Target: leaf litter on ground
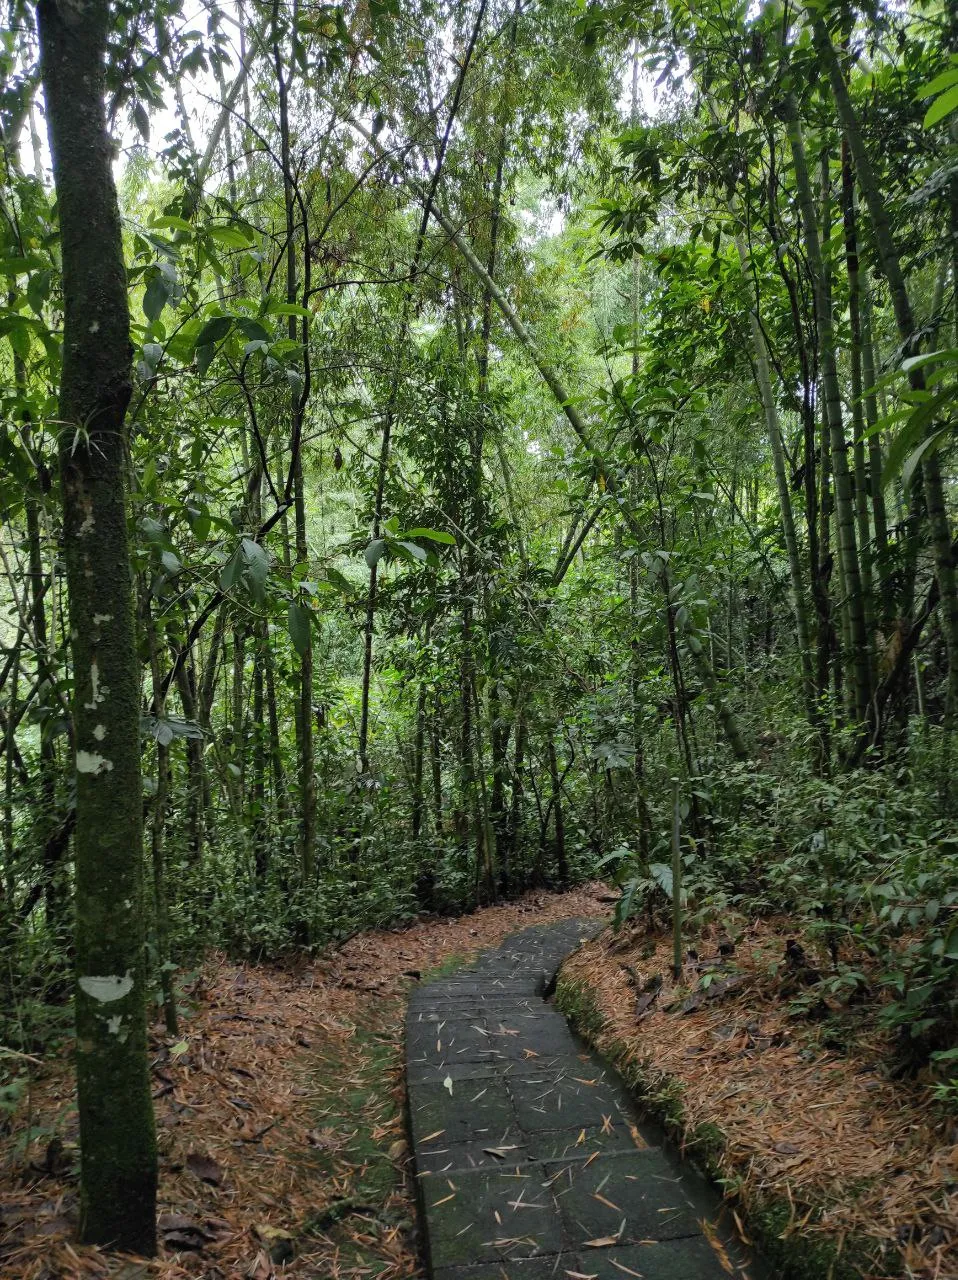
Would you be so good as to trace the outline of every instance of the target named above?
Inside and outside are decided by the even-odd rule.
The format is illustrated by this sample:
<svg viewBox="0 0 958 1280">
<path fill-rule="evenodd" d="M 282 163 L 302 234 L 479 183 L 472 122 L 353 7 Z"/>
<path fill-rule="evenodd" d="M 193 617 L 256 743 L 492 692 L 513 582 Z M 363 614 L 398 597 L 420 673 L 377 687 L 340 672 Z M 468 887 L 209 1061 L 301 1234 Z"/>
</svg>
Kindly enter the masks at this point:
<svg viewBox="0 0 958 1280">
<path fill-rule="evenodd" d="M 722 1134 L 721 1172 L 747 1205 L 773 1196 L 795 1206 L 788 1230 L 827 1235 L 835 1242 L 857 1237 L 876 1241 L 888 1251 L 888 1268 L 878 1259 L 869 1279 L 902 1274 L 890 1257 L 900 1250 L 906 1274 L 916 1280 L 947 1280 L 958 1276 L 958 1124 L 933 1106 L 927 1083 L 894 1078 L 886 1068 L 894 1053 L 889 1034 L 867 1020 L 840 1050 L 825 1044 L 821 1025 L 797 1018 L 783 995 L 782 945 L 794 925 L 772 919 L 751 923 L 735 957 L 736 981 L 725 981 L 714 998 L 690 999 L 710 989 L 692 991 L 703 965 L 691 964 L 677 985 L 671 977 L 672 939 L 637 927 L 615 935 L 608 929 L 575 953 L 564 965 L 563 981 L 582 983 L 595 999 L 604 1026 L 595 1041 L 599 1051 L 614 1056 L 624 1045 L 625 1063 L 638 1068 L 650 1089 L 680 1087 L 685 1135 L 715 1128 Z M 636 1000 L 635 992 L 653 988 L 662 995 L 653 1006 Z"/>
<path fill-rule="evenodd" d="M 0 1134 L 0 1274 L 7 1280 L 186 1280 L 271 1280 L 279 1275 L 344 1280 L 399 1280 L 422 1275 L 413 1234 L 414 1205 L 403 1122 L 402 1034 L 406 995 L 420 974 L 495 945 L 528 925 L 602 914 L 599 883 L 562 894 L 530 893 L 513 902 L 454 919 L 429 919 L 401 929 L 366 932 L 312 960 L 302 956 L 282 965 L 238 964 L 219 954 L 210 957 L 185 997 L 191 1009 L 176 1042 L 163 1038 L 160 1023 L 153 1026 L 150 1044 L 160 1163 L 158 1258 L 147 1260 L 115 1255 L 75 1242 L 77 1134 L 70 1047 L 36 1067 L 23 1103 Z"/>
</svg>

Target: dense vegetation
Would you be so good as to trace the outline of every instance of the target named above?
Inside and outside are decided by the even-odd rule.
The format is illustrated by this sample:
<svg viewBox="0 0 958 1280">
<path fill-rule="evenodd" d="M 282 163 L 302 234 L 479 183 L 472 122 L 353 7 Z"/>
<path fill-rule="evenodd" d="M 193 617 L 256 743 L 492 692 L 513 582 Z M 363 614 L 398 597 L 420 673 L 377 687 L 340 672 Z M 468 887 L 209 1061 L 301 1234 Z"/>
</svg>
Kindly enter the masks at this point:
<svg viewBox="0 0 958 1280">
<path fill-rule="evenodd" d="M 79 36 L 67 0 L 11 1 L 0 55 L 0 1103 L 16 1100 L 22 1054 L 67 1033 L 75 967 L 83 1121 L 107 1142 L 111 1118 L 84 1112 L 84 1069 L 91 1099 L 109 1078 L 131 1127 L 143 1108 L 144 1000 L 176 1032 L 176 975 L 210 946 L 262 957 L 600 872 L 625 887 L 619 915 L 667 903 L 673 780 L 679 779 L 685 889 L 694 916 L 785 912 L 822 940 L 841 999 L 872 999 L 901 1036 L 903 1066 L 937 1062 L 944 1098 L 957 1018 L 955 409 L 958 388 L 958 24 L 941 0 L 889 7 L 728 0 L 204 5 L 91 2 Z M 87 1234 L 111 1240 L 87 1185 Z"/>
</svg>

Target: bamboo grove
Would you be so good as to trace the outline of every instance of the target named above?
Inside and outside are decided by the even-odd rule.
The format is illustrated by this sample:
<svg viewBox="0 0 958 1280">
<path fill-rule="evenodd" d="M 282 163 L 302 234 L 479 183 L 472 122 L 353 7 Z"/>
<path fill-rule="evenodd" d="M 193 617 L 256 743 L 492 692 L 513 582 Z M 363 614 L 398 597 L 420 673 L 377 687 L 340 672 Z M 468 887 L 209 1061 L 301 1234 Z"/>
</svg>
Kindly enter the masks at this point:
<svg viewBox="0 0 958 1280">
<path fill-rule="evenodd" d="M 917 1061 L 942 1050 L 954 1025 L 958 853 L 954 841 L 958 655 L 954 450 L 958 335 L 958 25 L 949 5 L 746 4 L 723 0 L 284 3 L 92 3 L 82 39 L 66 0 L 12 1 L 2 36 L 0 248 L 0 607 L 0 1036 L 28 1054 L 69 1033 L 74 970 L 85 1142 L 109 1144 L 110 1119 L 93 1102 L 108 1076 L 141 1140 L 127 1145 L 145 1205 L 150 1203 L 150 1123 L 142 1076 L 146 1012 L 154 1001 L 176 1034 L 178 976 L 210 946 L 261 957 L 599 872 L 622 885 L 621 915 L 666 902 L 673 779 L 682 795 L 684 879 L 690 910 L 790 911 L 874 951 L 906 927 L 916 936 L 887 972 L 886 1008 Z M 85 1188 L 89 1238 L 116 1238 L 107 1211 L 113 1167 Z M 149 1212 L 126 1242 L 149 1250 Z"/>
</svg>

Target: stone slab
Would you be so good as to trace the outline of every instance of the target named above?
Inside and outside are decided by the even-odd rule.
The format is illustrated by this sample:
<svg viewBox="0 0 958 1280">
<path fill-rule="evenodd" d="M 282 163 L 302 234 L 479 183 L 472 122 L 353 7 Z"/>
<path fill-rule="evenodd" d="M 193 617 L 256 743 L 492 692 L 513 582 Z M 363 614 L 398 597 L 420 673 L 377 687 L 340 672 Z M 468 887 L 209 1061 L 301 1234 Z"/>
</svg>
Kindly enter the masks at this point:
<svg viewBox="0 0 958 1280">
<path fill-rule="evenodd" d="M 565 955 L 598 926 L 573 922 L 529 928 L 458 973 L 412 991 L 406 1027 L 408 1105 L 426 1256 L 431 1280 L 566 1280 L 575 1275 L 611 1280 L 634 1274 L 646 1280 L 726 1280 L 726 1270 L 699 1225 L 712 1212 L 693 1188 L 695 1179 L 679 1172 L 673 1160 L 641 1136 L 626 1089 L 571 1033 L 564 1019 L 542 999 Z"/>
<path fill-rule="evenodd" d="M 610 1153 L 599 1159 L 586 1163 L 564 1161 L 546 1162 L 543 1167 L 560 1207 L 567 1238 L 576 1245 L 617 1236 L 624 1243 L 635 1243 L 642 1240 L 662 1241 L 701 1234 L 694 1212 L 670 1161 L 658 1150 L 648 1149 L 626 1153 Z"/>
<path fill-rule="evenodd" d="M 611 1152 L 631 1152 L 637 1149 L 636 1143 L 628 1126 L 622 1122 L 608 1127 L 602 1126 L 576 1127 L 558 1130 L 547 1130 L 527 1135 L 525 1141 L 530 1158 L 545 1161 L 582 1162 L 599 1154 Z"/>
<path fill-rule="evenodd" d="M 578 1270 L 578 1260 L 571 1255 L 558 1255 L 541 1259 L 525 1259 L 462 1267 L 444 1268 L 434 1272 L 434 1280 L 566 1280 L 566 1270 Z M 617 1280 L 622 1280 L 621 1272 Z"/>
<path fill-rule="evenodd" d="M 509 1089 L 513 1098 L 520 1127 L 530 1133 L 548 1130 L 567 1129 L 574 1126 L 591 1127 L 622 1123 L 624 1119 L 622 1093 L 603 1081 L 593 1085 L 585 1082 L 593 1077 L 584 1074 L 580 1077 L 574 1066 L 565 1070 L 544 1072 L 525 1078 L 509 1078 Z"/>
<path fill-rule="evenodd" d="M 719 1275 L 728 1280 L 728 1275 L 716 1251 L 703 1236 L 647 1244 L 605 1249 L 590 1249 L 579 1253 L 576 1265 L 571 1268 L 598 1280 L 628 1280 L 630 1275 L 642 1276 L 642 1280 L 716 1280 Z M 553 1280 L 559 1280 L 567 1265 L 564 1261 Z"/>
<path fill-rule="evenodd" d="M 421 1180 L 420 1193 L 429 1225 L 429 1257 L 433 1268 L 470 1265 L 478 1262 L 507 1261 L 557 1253 L 562 1247 L 562 1223 L 551 1194 L 542 1186 L 542 1167 L 532 1165 L 523 1170 L 465 1172 Z"/>
<path fill-rule="evenodd" d="M 409 1113 L 414 1145 L 418 1147 L 434 1145 L 441 1139 L 441 1145 L 487 1138 L 494 1142 L 513 1131 L 515 1124 L 515 1112 L 505 1082 L 493 1079 L 463 1081 L 465 1087 L 457 1091 L 454 1084 L 452 1095 L 443 1085 L 421 1084 L 409 1089 Z"/>
</svg>

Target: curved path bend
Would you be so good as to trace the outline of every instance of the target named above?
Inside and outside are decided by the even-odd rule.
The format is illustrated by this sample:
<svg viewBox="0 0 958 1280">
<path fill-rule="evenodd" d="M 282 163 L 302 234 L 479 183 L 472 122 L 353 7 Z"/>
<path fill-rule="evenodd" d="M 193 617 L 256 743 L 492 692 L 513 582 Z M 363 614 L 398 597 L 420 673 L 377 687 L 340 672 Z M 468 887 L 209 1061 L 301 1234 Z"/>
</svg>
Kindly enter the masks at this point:
<svg viewBox="0 0 958 1280">
<path fill-rule="evenodd" d="M 596 921 L 571 921 L 526 929 L 457 973 L 418 987 L 411 995 L 406 1024 L 406 1061 L 409 1114 L 426 1259 L 433 1280 L 628 1280 L 721 1280 L 755 1274 L 715 1222 L 721 1209 L 717 1196 L 641 1129 L 629 1096 L 617 1078 L 572 1035 L 563 1016 L 544 999 L 565 956 L 600 927 Z"/>
</svg>

